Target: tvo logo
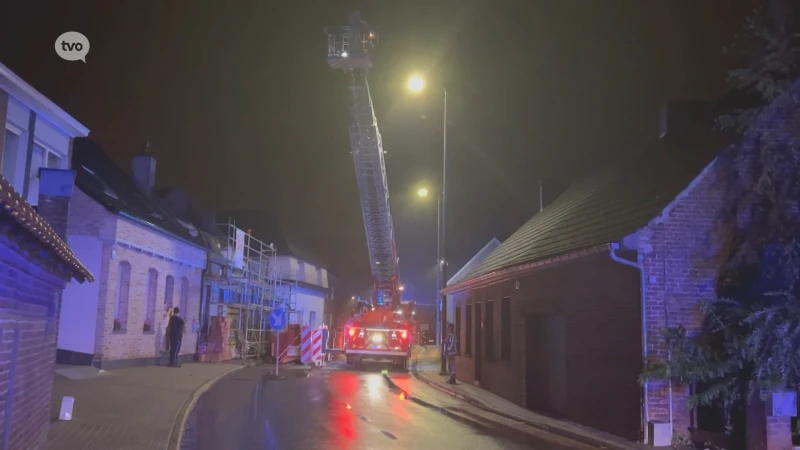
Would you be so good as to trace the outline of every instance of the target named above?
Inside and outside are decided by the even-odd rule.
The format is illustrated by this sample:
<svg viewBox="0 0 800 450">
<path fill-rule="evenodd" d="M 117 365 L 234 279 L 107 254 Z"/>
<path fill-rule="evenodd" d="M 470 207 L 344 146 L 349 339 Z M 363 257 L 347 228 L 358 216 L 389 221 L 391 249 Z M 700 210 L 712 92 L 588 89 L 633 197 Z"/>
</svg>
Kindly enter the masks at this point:
<svg viewBox="0 0 800 450">
<path fill-rule="evenodd" d="M 86 56 L 90 49 L 90 44 L 86 36 L 79 32 L 72 31 L 64 33 L 58 37 L 55 43 L 55 52 L 63 59 L 69 61 L 81 61 L 86 62 Z"/>
</svg>

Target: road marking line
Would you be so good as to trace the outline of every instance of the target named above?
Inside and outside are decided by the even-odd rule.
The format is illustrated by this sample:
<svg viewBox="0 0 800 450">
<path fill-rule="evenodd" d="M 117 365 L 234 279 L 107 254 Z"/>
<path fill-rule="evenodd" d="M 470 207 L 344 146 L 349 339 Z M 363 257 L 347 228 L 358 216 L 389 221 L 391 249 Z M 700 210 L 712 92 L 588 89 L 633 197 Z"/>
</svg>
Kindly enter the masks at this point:
<svg viewBox="0 0 800 450">
<path fill-rule="evenodd" d="M 397 440 L 397 437 L 395 436 L 391 433 L 387 431 L 383 430 L 381 430 L 382 433 L 388 437 L 393 440 Z"/>
</svg>

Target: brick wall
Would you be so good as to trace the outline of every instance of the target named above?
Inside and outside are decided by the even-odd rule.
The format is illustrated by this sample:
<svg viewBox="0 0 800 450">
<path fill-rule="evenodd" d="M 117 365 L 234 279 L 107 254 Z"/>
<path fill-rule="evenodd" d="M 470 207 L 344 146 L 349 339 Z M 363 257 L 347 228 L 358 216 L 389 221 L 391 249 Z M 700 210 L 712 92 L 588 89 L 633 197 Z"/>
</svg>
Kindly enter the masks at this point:
<svg viewBox="0 0 800 450">
<path fill-rule="evenodd" d="M 723 232 L 720 217 L 726 192 L 733 174 L 732 167 L 720 159 L 711 164 L 666 209 L 645 228 L 625 240 L 640 252 L 639 258 L 646 270 L 647 320 L 647 346 L 649 357 L 668 358 L 662 331 L 665 327 L 681 324 L 689 331 L 698 331 L 702 318 L 697 306 L 700 300 L 714 298 L 718 268 L 722 260 Z M 799 134 L 800 127 L 798 106 L 788 97 L 778 101 L 757 125 L 759 132 L 769 128 L 768 138 L 789 141 Z M 651 383 L 648 387 L 649 420 L 666 421 L 669 417 L 669 392 L 667 383 Z M 677 433 L 686 434 L 688 427 L 693 425 L 692 414 L 683 407 L 689 387 L 674 385 L 672 397 L 673 428 Z M 786 441 L 790 431 L 788 422 L 771 418 L 766 422 L 762 412 L 760 422 L 775 442 Z M 756 153 L 759 140 L 752 132 L 740 142 L 726 151 Z M 748 433 L 755 432 L 748 426 Z"/>
<path fill-rule="evenodd" d="M 95 236 L 106 241 L 113 241 L 116 235 L 116 216 L 101 205 L 90 198 L 80 189 L 75 189 L 70 204 L 69 217 L 67 229 L 68 235 L 84 235 Z M 103 280 L 99 276 L 98 281 Z"/>
<path fill-rule="evenodd" d="M 37 206 L 37 211 L 50 225 L 58 236 L 62 239 L 66 239 L 68 222 L 70 201 L 74 188 L 75 172 L 71 170 L 39 168 L 39 196 Z"/>
<path fill-rule="evenodd" d="M 636 234 L 640 261 L 645 269 L 646 289 L 647 350 L 649 358 L 667 358 L 666 342 L 663 337 L 663 329 L 668 326 L 684 325 L 690 332 L 699 328 L 701 319 L 697 306 L 699 300 L 714 297 L 717 266 L 719 262 L 720 240 L 717 235 L 716 221 L 723 194 L 717 182 L 716 164 L 713 164 L 669 207 L 647 227 Z M 653 382 L 648 385 L 648 421 L 669 421 L 668 383 Z M 673 386 L 672 408 L 673 429 L 677 432 L 686 434 L 690 425 L 691 414 L 683 406 L 689 391 L 685 386 Z"/>
<path fill-rule="evenodd" d="M 473 355 L 465 355 L 466 323 L 465 305 L 471 300 L 474 306 L 478 297 L 482 300 L 481 305 L 486 305 L 488 299 L 494 300 L 494 361 L 482 361 L 481 386 L 522 406 L 527 406 L 527 392 L 547 396 L 548 387 L 543 385 L 529 386 L 526 361 L 532 366 L 543 367 L 547 365 L 534 351 L 533 344 L 527 338 L 527 321 L 532 315 L 551 314 L 563 316 L 565 327 L 565 368 L 566 385 L 565 408 L 560 413 L 580 423 L 629 438 L 638 438 L 641 420 L 640 407 L 641 390 L 637 381 L 641 366 L 641 332 L 639 290 L 639 275 L 637 271 L 612 261 L 606 252 L 554 266 L 543 267 L 527 277 L 519 279 L 519 290 L 514 280 L 469 292 L 455 294 L 455 306 L 460 307 L 461 329 L 459 340 L 461 356 L 457 358 L 458 379 L 470 383 L 475 380 L 475 361 Z M 502 328 L 501 299 L 506 296 L 511 297 L 511 359 L 506 361 L 501 360 Z M 476 334 L 473 330 L 473 351 L 485 342 L 476 342 Z"/>
<path fill-rule="evenodd" d="M 57 333 L 58 299 L 66 283 L 33 262 L 29 258 L 10 249 L 4 235 L 0 235 L 0 427 L 10 426 L 9 448 L 16 449 L 38 448 L 46 439 L 49 423 Z M 13 402 L 11 417 L 5 417 L 7 402 Z M 0 428 L 0 438 L 2 438 L 4 428 Z"/>
<path fill-rule="evenodd" d="M 165 299 L 166 276 L 170 275 L 175 277 L 173 301 L 177 303 L 180 296 L 181 279 L 185 276 L 189 281 L 188 311 L 181 311 L 180 315 L 187 321 L 187 328 L 181 348 L 181 355 L 195 354 L 197 334 L 192 332 L 192 319 L 199 316 L 201 270 L 154 257 L 132 249 L 116 246 L 114 258 L 104 263 L 108 265 L 108 276 L 107 289 L 101 293 L 95 354 L 95 360 L 109 360 L 151 358 L 157 355 L 159 333 L 157 329 L 147 332 L 143 331 L 147 301 L 149 270 L 154 269 L 158 275 L 158 284 L 156 290 L 156 319 L 160 318 Z M 114 333 L 113 326 L 120 262 L 128 262 L 131 267 L 130 288 L 128 299 L 127 325 L 124 332 Z"/>
<path fill-rule="evenodd" d="M 137 360 L 157 357 L 160 337 L 157 322 L 152 331 L 143 331 L 148 294 L 149 271 L 153 269 L 157 273 L 156 302 L 155 318 L 158 323 L 164 306 L 166 278 L 171 275 L 174 279 L 173 304 L 177 307 L 181 297 L 182 278 L 186 278 L 188 282 L 188 308 L 179 313 L 188 323 L 181 349 L 182 356 L 196 353 L 197 334 L 192 332 L 192 321 L 199 316 L 202 275 L 206 254 L 203 250 L 123 217 L 111 213 L 77 188 L 70 206 L 69 234 L 82 234 L 99 235 L 104 242 L 101 273 L 96 276 L 100 285 L 95 340 L 95 361 L 102 365 L 102 361 Z M 124 332 L 113 332 L 120 262 L 130 263 L 131 271 L 126 326 Z"/>
<path fill-rule="evenodd" d="M 766 417 L 766 449 L 773 450 L 793 450 L 793 446 L 791 433 L 788 433 L 787 430 L 791 430 L 791 419 L 782 417 Z"/>
</svg>

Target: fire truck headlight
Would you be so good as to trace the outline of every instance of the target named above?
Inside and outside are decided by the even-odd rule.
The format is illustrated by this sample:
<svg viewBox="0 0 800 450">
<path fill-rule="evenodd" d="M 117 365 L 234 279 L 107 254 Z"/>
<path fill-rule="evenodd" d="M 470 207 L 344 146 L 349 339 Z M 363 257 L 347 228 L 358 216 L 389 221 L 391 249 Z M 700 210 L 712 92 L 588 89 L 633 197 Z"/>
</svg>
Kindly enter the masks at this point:
<svg viewBox="0 0 800 450">
<path fill-rule="evenodd" d="M 382 341 L 383 339 L 382 335 L 378 334 L 375 334 L 371 336 L 371 340 L 375 343 L 378 343 Z"/>
</svg>

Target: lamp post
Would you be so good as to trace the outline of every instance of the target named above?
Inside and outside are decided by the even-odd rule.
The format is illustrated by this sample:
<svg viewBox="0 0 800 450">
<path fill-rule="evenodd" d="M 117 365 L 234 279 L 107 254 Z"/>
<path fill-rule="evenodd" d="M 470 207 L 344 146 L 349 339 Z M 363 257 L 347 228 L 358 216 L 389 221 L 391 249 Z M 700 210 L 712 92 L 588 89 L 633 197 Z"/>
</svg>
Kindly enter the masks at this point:
<svg viewBox="0 0 800 450">
<path fill-rule="evenodd" d="M 442 234 L 441 223 L 441 195 L 437 195 L 437 250 L 435 266 L 437 275 L 436 284 L 436 297 L 434 302 L 435 308 L 436 334 L 435 338 L 437 346 L 442 342 L 441 335 L 442 330 L 441 326 L 442 320 L 441 321 L 442 314 L 440 306 L 441 299 L 439 298 L 439 294 L 442 288 L 441 283 L 442 278 L 441 275 L 442 264 L 441 249 L 441 238 Z M 423 187 L 418 190 L 417 193 L 419 197 L 427 197 L 429 192 L 428 189 Z"/>
<path fill-rule="evenodd" d="M 443 99 L 443 145 L 442 149 L 443 165 L 441 197 L 441 205 L 439 217 L 439 243 L 438 247 L 439 258 L 437 261 L 439 284 L 437 293 L 440 297 L 440 317 L 438 334 L 440 345 L 443 345 L 444 339 L 444 334 L 447 329 L 447 296 L 442 293 L 442 283 L 446 288 L 447 276 L 446 235 L 447 163 L 447 89 L 442 85 Z M 420 76 L 416 75 L 411 77 L 408 82 L 408 88 L 414 92 L 421 92 L 425 87 L 424 79 Z M 443 347 L 441 347 L 441 361 L 440 374 L 444 375 L 447 374 L 447 360 Z"/>
</svg>

